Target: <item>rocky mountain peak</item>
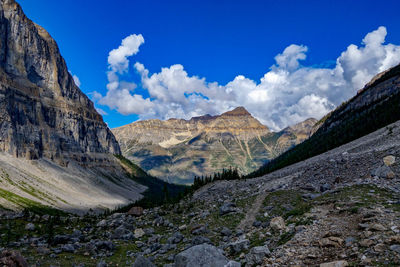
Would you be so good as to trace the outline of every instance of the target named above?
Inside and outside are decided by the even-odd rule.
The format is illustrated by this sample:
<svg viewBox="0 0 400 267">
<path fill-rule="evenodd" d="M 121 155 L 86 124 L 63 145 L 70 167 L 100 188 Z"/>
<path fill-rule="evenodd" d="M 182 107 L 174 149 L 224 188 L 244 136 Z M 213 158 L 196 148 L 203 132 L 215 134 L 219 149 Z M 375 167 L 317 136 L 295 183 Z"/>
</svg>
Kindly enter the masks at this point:
<svg viewBox="0 0 400 267">
<path fill-rule="evenodd" d="M 244 107 L 240 106 L 241 107 L 238 107 L 230 111 L 226 112 L 220 115 L 223 116 L 252 116 Z"/>
</svg>

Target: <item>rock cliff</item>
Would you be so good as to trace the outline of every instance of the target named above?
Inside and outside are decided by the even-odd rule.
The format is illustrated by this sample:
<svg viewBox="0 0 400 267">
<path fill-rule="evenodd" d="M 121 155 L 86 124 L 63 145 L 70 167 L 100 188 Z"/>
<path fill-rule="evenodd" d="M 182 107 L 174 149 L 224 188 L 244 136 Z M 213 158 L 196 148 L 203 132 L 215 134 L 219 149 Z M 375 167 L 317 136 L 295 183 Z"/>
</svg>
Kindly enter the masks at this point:
<svg viewBox="0 0 400 267">
<path fill-rule="evenodd" d="M 16 157 L 23 157 L 29 159 L 48 158 L 64 165 L 70 160 L 74 160 L 80 163 L 101 162 L 105 160 L 103 153 L 120 154 L 120 148 L 113 135 L 95 109 L 93 104 L 88 98 L 76 85 L 73 80 L 55 42 L 45 29 L 34 23 L 25 16 L 20 6 L 14 0 L 0 0 L 0 129 L 0 150 L 11 154 Z"/>
<path fill-rule="evenodd" d="M 102 209 L 125 205 L 138 199 L 146 188 L 130 179 L 113 154 L 120 154 L 120 148 L 114 136 L 85 94 L 76 86 L 56 43 L 47 31 L 27 18 L 18 3 L 12 0 L 0 0 L 0 206 L 12 209 L 21 209 L 28 208 L 32 205 L 39 207 L 43 205 L 76 212 L 85 212 L 89 209 Z"/>
</svg>

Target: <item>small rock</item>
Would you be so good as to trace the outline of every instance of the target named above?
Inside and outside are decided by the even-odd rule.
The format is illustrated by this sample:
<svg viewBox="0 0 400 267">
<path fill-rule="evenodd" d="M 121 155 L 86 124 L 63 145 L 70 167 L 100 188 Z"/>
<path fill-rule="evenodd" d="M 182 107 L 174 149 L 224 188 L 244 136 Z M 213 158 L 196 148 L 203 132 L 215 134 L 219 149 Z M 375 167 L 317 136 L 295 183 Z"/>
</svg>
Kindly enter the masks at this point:
<svg viewBox="0 0 400 267">
<path fill-rule="evenodd" d="M 378 223 L 376 223 L 370 226 L 370 230 L 379 231 L 385 231 L 386 229 L 384 226 Z"/>
<path fill-rule="evenodd" d="M 386 243 L 391 244 L 400 244 L 400 235 L 393 235 L 395 236 L 390 236 L 386 241 Z"/>
<path fill-rule="evenodd" d="M 360 246 L 365 247 L 371 247 L 374 243 L 374 241 L 370 239 L 365 239 L 361 241 L 360 242 Z"/>
<path fill-rule="evenodd" d="M 399 255 L 400 253 L 400 245 L 392 245 L 388 248 L 390 248 L 390 250 L 397 252 Z"/>
<path fill-rule="evenodd" d="M 232 231 L 228 228 L 227 227 L 223 227 L 221 231 L 221 235 L 224 236 L 230 236 L 232 235 Z"/>
<path fill-rule="evenodd" d="M 66 252 L 70 252 L 71 253 L 75 252 L 75 247 L 71 244 L 66 244 L 61 247 L 62 251 Z"/>
<path fill-rule="evenodd" d="M 228 202 L 224 203 L 221 207 L 220 206 L 219 213 L 221 216 L 229 213 L 237 211 L 236 210 L 236 206 L 235 204 L 230 202 Z"/>
<path fill-rule="evenodd" d="M 331 185 L 327 183 L 324 184 L 320 186 L 320 191 L 323 192 L 330 190 L 331 190 Z"/>
<path fill-rule="evenodd" d="M 261 226 L 262 222 L 256 220 L 256 221 L 253 222 L 253 226 L 258 228 L 259 227 Z"/>
<path fill-rule="evenodd" d="M 106 267 L 109 265 L 103 260 L 101 260 L 97 263 L 96 267 Z"/>
<path fill-rule="evenodd" d="M 320 267 L 343 267 L 348 266 L 348 262 L 344 260 L 340 260 L 342 261 L 336 261 L 325 263 L 320 264 Z"/>
<path fill-rule="evenodd" d="M 386 246 L 382 243 L 378 244 L 374 246 L 374 251 L 378 252 L 382 252 L 386 250 Z"/>
<path fill-rule="evenodd" d="M 134 237 L 137 239 L 143 237 L 145 234 L 144 230 L 142 228 L 138 228 L 134 230 Z"/>
<path fill-rule="evenodd" d="M 390 166 L 394 164 L 396 159 L 395 157 L 396 156 L 390 155 L 385 157 L 384 156 L 383 161 L 386 166 Z"/>
<path fill-rule="evenodd" d="M 238 253 L 243 252 L 241 251 L 247 250 L 250 244 L 249 240 L 245 239 L 241 239 L 239 240 L 238 240 L 229 244 L 229 249 L 230 247 L 231 254 Z"/>
<path fill-rule="evenodd" d="M 35 225 L 33 223 L 29 223 L 25 226 L 25 230 L 32 231 L 36 230 L 35 229 Z"/>
</svg>

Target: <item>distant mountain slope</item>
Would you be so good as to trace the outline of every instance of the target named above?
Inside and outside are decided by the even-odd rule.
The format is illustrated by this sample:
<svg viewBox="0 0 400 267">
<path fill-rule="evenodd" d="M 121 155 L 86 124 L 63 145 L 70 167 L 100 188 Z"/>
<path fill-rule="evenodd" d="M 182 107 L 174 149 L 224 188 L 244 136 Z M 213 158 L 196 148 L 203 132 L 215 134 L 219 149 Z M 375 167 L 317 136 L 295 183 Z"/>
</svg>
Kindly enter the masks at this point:
<svg viewBox="0 0 400 267">
<path fill-rule="evenodd" d="M 358 91 L 357 95 L 352 98 L 327 115 L 316 124 L 313 130 L 315 132 L 309 139 L 286 152 L 280 156 L 249 175 L 249 177 L 256 177 L 317 155 L 351 141 L 363 136 L 400 119 L 400 64 L 390 69 L 377 75 L 362 89 Z"/>
<path fill-rule="evenodd" d="M 129 203 L 142 197 L 141 193 L 147 188 L 138 184 L 130 179 L 113 154 L 120 154 L 120 148 L 114 136 L 87 96 L 76 86 L 56 43 L 47 31 L 27 18 L 18 4 L 12 0 L 0 0 L 0 7 L 0 176 L 0 188 L 7 193 L 0 194 L 1 206 L 14 208 L 17 204 L 34 202 L 70 210 L 96 208 L 111 208 Z M 15 201 L 6 194 L 12 194 L 28 201 Z"/>
<path fill-rule="evenodd" d="M 289 127 L 277 133 L 271 132 L 242 107 L 232 110 L 217 116 L 207 115 L 193 118 L 189 120 L 177 119 L 170 119 L 166 121 L 156 120 L 148 120 L 135 122 L 112 130 L 120 144 L 123 154 L 139 164 L 139 166 L 153 175 L 175 183 L 191 183 L 194 176 L 209 174 L 230 167 L 237 167 L 241 173 L 245 174 L 254 170 L 267 161 L 271 159 L 307 138 L 316 120 L 310 119 L 293 127 Z"/>
</svg>

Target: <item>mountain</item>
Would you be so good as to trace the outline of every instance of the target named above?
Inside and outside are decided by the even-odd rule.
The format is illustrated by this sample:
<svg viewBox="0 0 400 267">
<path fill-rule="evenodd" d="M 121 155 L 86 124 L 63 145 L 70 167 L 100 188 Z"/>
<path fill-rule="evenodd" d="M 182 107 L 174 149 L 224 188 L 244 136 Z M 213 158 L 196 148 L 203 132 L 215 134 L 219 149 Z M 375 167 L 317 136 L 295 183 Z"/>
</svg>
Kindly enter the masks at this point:
<svg viewBox="0 0 400 267">
<path fill-rule="evenodd" d="M 277 158 L 261 167 L 260 169 L 249 175 L 249 177 L 256 177 L 322 153 L 363 136 L 400 119 L 400 64 L 392 68 L 377 75 L 361 89 L 357 93 L 354 97 L 347 101 L 316 123 L 312 130 L 313 134 L 309 139 L 286 152 Z"/>
<path fill-rule="evenodd" d="M 289 127 L 277 133 L 272 132 L 258 121 L 242 106 L 235 109 L 216 116 L 206 115 L 198 117 L 194 117 L 189 120 L 177 119 L 171 119 L 164 121 L 155 119 L 151 120 L 138 121 L 112 130 L 120 145 L 123 154 L 139 164 L 139 166 L 153 175 L 175 183 L 191 183 L 194 176 L 207 175 L 225 168 L 235 167 L 243 174 L 253 171 L 267 161 L 271 159 L 307 138 L 310 131 L 316 120 L 310 119 L 293 127 Z"/>
<path fill-rule="evenodd" d="M 56 43 L 47 31 L 27 18 L 18 4 L 12 0 L 0 0 L 0 173 L 1 177 L 0 188 L 0 205 L 9 208 L 27 208 L 21 203 L 29 203 L 36 206 L 45 205 L 66 209 L 110 208 L 126 204 L 140 198 L 141 194 L 146 188 L 130 179 L 113 154 L 120 154 L 120 148 L 114 136 L 87 96 L 76 86 Z"/>
</svg>

